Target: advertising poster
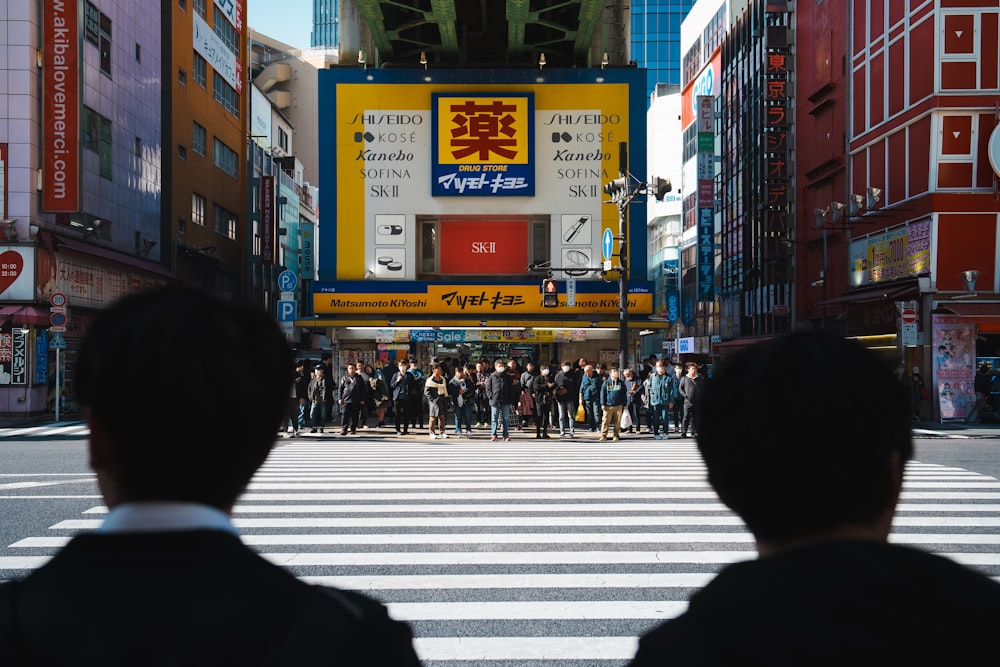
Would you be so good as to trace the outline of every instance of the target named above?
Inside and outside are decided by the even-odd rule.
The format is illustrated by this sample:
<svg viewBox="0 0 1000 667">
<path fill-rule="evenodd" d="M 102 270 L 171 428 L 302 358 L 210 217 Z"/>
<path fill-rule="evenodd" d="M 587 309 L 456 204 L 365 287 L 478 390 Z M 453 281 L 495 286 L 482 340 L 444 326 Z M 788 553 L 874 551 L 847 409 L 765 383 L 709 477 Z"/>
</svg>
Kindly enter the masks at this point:
<svg viewBox="0 0 1000 667">
<path fill-rule="evenodd" d="M 939 406 L 941 419 L 964 419 L 975 402 L 974 382 L 976 326 L 962 321 L 959 317 L 939 315 L 933 315 L 933 354 L 934 388 Z"/>
</svg>

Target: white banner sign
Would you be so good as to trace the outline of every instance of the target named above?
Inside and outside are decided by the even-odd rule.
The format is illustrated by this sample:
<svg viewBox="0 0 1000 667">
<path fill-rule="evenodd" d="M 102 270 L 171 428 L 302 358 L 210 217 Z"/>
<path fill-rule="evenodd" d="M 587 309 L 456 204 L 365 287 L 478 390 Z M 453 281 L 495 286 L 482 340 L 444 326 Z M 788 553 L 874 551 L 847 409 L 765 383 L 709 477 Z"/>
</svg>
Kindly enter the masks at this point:
<svg viewBox="0 0 1000 667">
<path fill-rule="evenodd" d="M 225 43 L 196 12 L 193 16 L 193 38 L 194 48 L 237 92 L 242 94 L 243 85 L 242 78 L 242 65 L 234 53 L 227 47 Z"/>
</svg>

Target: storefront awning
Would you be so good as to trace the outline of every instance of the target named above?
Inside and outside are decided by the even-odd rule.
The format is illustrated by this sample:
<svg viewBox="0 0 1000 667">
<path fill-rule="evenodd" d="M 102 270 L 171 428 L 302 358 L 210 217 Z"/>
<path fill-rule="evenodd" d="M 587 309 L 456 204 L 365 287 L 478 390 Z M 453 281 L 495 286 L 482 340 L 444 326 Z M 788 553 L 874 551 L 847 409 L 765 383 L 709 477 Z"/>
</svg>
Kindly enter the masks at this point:
<svg viewBox="0 0 1000 667">
<path fill-rule="evenodd" d="M 983 317 L 1000 318 L 1000 301 L 986 302 L 945 302 L 937 301 L 938 307 L 949 311 L 959 316 L 972 317 L 978 318 Z"/>
<path fill-rule="evenodd" d="M 58 249 L 99 258 L 149 272 L 171 280 L 177 280 L 177 276 L 172 273 L 162 264 L 105 248 L 92 244 L 70 239 L 50 233 L 47 238 L 53 240 Z"/>
<path fill-rule="evenodd" d="M 49 326 L 49 309 L 43 308 L 28 304 L 24 305 L 9 305 L 0 307 L 0 322 L 10 319 L 13 325 Z"/>
</svg>

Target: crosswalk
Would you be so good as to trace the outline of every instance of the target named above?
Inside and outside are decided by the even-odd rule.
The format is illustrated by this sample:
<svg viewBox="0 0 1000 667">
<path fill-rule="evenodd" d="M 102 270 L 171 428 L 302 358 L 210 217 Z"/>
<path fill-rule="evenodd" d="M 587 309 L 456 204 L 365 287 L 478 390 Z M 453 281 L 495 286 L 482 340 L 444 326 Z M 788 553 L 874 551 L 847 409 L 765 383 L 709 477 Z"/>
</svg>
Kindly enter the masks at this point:
<svg viewBox="0 0 1000 667">
<path fill-rule="evenodd" d="M 235 510 L 235 522 L 249 545 L 305 580 L 367 592 L 387 604 L 392 615 L 413 624 L 419 657 L 429 666 L 514 665 L 565 667 L 627 664 L 643 631 L 685 611 L 687 598 L 726 564 L 755 557 L 753 541 L 740 520 L 720 503 L 708 485 L 698 453 L 690 441 L 624 441 L 611 446 L 593 441 L 496 443 L 467 441 L 441 443 L 364 440 L 287 441 L 277 447 Z M 958 468 L 915 462 L 909 464 L 892 540 L 938 552 L 994 577 L 1000 577 L 1000 480 Z M 98 504 L 52 525 L 46 534 L 24 537 L 0 551 L 0 574 L 15 576 L 40 565 L 74 533 L 98 527 L 107 508 Z"/>
</svg>

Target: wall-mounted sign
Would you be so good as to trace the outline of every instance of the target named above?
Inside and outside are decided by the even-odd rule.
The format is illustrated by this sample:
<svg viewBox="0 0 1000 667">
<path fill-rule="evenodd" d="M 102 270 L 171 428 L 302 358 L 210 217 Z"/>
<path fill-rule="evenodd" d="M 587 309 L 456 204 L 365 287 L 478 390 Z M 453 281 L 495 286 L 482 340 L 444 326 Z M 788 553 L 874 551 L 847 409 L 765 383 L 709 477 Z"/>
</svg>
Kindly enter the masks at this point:
<svg viewBox="0 0 1000 667">
<path fill-rule="evenodd" d="M 534 148 L 534 112 L 533 95 L 529 93 L 496 95 L 432 93 L 432 124 L 434 135 L 432 143 L 432 195 L 437 196 L 531 196 L 535 195 L 533 154 Z"/>
</svg>

